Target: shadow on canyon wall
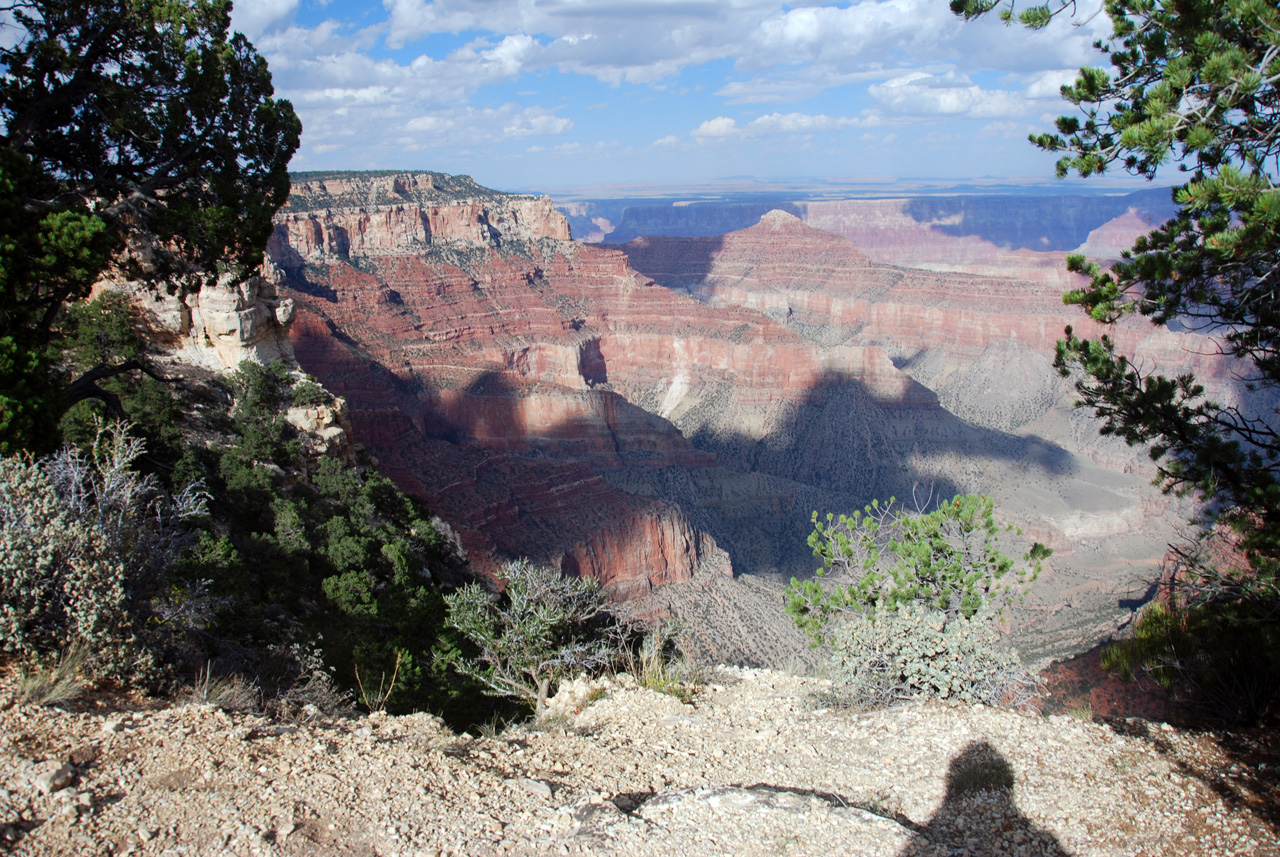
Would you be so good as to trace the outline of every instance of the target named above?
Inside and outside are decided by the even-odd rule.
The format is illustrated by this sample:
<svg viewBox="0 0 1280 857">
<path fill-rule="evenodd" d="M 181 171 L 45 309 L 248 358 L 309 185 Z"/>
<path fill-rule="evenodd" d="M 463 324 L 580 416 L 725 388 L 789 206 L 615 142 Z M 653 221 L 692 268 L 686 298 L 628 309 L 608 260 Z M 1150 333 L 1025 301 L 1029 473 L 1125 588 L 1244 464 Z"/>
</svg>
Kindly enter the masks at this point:
<svg viewBox="0 0 1280 857">
<path fill-rule="evenodd" d="M 831 371 L 819 379 L 799 400 L 775 406 L 774 422 L 762 436 L 705 426 L 689 435 L 698 450 L 715 453 L 718 467 L 728 473 L 717 483 L 691 472 L 697 506 L 719 512 L 699 521 L 731 555 L 736 570 L 742 573 L 801 575 L 812 573 L 815 564 L 807 541 L 813 513 L 848 513 L 875 500 L 897 498 L 908 506 L 925 506 L 961 493 L 990 490 L 970 462 L 982 459 L 1011 474 L 1021 471 L 1049 477 L 1070 477 L 1076 466 L 1073 457 L 1060 447 L 1036 438 L 1025 438 L 970 424 L 948 412 L 922 388 L 908 398 L 914 405 L 880 398 L 857 378 Z M 756 490 L 756 498 L 743 497 L 732 489 L 745 482 Z"/>
<path fill-rule="evenodd" d="M 673 290 L 690 292 L 708 276 L 716 258 L 723 249 L 724 234 L 707 236 L 685 236 L 667 237 L 637 236 L 619 248 L 626 254 L 630 267 L 662 286 Z M 736 228 L 747 228 L 760 222 L 759 218 L 751 223 Z"/>
<path fill-rule="evenodd" d="M 910 200 L 904 210 L 914 220 L 944 234 L 956 237 L 975 236 L 998 246 L 1039 251 L 1072 251 L 1087 240 L 1091 231 L 1132 208 L 1151 218 L 1153 229 L 1177 213 L 1168 188 L 1155 187 L 1120 196 L 1095 196 L 1073 195 L 1011 199 L 1006 196 L 955 196 L 917 197 Z"/>
<path fill-rule="evenodd" d="M 913 382 L 903 400 L 883 400 L 858 377 L 829 371 L 798 395 L 768 397 L 772 391 L 754 390 L 756 404 L 744 408 L 753 391 L 707 382 L 693 393 L 699 400 L 669 421 L 627 399 L 604 382 L 625 388 L 626 382 L 598 351 L 585 348 L 578 368 L 590 387 L 577 390 L 539 382 L 496 367 L 462 380 L 462 390 L 407 365 L 388 366 L 323 317 L 324 303 L 313 302 L 312 321 L 295 327 L 295 347 L 302 365 L 349 402 L 355 437 L 379 459 L 383 470 L 405 490 L 422 495 L 453 525 L 485 535 L 471 547 L 551 561 L 606 527 L 626 545 L 626 530 L 649 527 L 676 508 L 696 530 L 709 534 L 729 556 L 737 573 L 790 575 L 812 573 L 814 561 L 806 542 L 813 512 L 849 512 L 875 499 L 943 498 L 989 486 L 991 472 L 1069 477 L 1075 465 L 1071 454 L 1052 444 L 969 424 L 941 407 L 933 393 Z M 668 389 L 627 391 L 656 410 Z M 712 254 L 720 239 L 692 239 Z"/>
</svg>

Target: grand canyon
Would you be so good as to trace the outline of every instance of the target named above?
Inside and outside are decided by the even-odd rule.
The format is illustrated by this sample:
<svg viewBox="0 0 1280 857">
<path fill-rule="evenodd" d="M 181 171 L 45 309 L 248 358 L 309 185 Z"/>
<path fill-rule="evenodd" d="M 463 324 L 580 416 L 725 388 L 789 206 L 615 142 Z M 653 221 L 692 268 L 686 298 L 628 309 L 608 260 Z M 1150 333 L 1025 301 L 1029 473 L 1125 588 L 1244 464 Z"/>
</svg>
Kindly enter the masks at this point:
<svg viewBox="0 0 1280 857">
<path fill-rule="evenodd" d="M 423 497 L 457 531 L 476 569 L 492 572 L 502 557 L 524 556 L 600 580 L 609 596 L 640 616 L 682 616 L 700 653 L 713 660 L 772 666 L 805 655 L 804 642 L 781 613 L 781 588 L 790 577 L 813 574 L 810 514 L 847 511 L 890 496 L 918 506 L 965 491 L 992 495 L 1004 520 L 1022 531 L 1006 545 L 1011 554 L 1039 539 L 1055 551 L 1029 598 L 1005 620 L 1028 659 L 1060 656 L 1116 630 L 1145 598 L 1165 550 L 1192 508 L 1156 489 L 1145 453 L 1098 434 L 1098 422 L 1073 407 L 1073 389 L 1052 367 L 1053 346 L 1067 323 L 1088 336 L 1099 331 L 1061 301 L 1068 250 L 1106 261 L 1169 213 L 1168 191 L 1084 198 L 951 198 L 815 200 L 609 207 L 488 191 L 465 176 L 388 174 L 299 175 L 268 247 L 275 280 L 297 309 L 289 333 L 300 365 L 347 401 L 354 436 L 402 488 Z M 1228 368 L 1195 335 L 1133 322 L 1112 331 L 1123 350 L 1167 372 L 1193 370 L 1219 399 L 1237 397 Z M 596 243 L 574 240 L 571 225 Z"/>
</svg>

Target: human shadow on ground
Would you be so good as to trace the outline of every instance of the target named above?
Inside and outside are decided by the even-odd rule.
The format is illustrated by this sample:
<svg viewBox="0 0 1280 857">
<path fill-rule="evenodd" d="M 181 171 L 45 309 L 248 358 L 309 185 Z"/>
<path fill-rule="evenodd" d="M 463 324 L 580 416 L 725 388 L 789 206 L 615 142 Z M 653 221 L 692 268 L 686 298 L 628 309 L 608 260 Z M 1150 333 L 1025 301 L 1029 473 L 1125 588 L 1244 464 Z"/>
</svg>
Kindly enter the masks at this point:
<svg viewBox="0 0 1280 857">
<path fill-rule="evenodd" d="M 1010 849 L 1039 857 L 1065 857 L 1068 853 L 1051 833 L 1037 827 L 1018 810 L 1013 798 L 1014 772 L 1007 760 L 986 741 L 970 742 L 951 762 L 947 776 L 947 789 L 943 804 L 927 823 L 911 826 L 916 834 L 898 857 L 936 857 L 940 855 L 962 854 L 968 857 L 983 857 L 1010 853 Z"/>
</svg>

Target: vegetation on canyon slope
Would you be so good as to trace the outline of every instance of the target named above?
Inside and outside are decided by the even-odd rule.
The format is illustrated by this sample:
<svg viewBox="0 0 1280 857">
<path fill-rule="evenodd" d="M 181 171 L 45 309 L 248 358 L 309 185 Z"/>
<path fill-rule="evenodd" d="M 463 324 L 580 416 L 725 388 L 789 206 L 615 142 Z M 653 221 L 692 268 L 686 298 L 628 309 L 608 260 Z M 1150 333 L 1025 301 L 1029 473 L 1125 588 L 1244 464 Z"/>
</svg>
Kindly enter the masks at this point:
<svg viewBox="0 0 1280 857">
<path fill-rule="evenodd" d="M 137 425 L 103 424 L 96 402 L 79 402 L 63 419 L 65 437 L 82 442 L 39 460 L 21 454 L 0 458 L 0 542 L 4 547 L 0 570 L 0 650 L 25 662 L 49 661 L 69 646 L 89 646 L 85 677 L 154 689 L 180 684 L 202 670 L 209 676 L 241 676 L 245 701 L 286 707 L 339 705 L 357 677 L 397 674 L 395 704 L 405 709 L 449 710 L 463 722 L 484 718 L 493 707 L 480 700 L 479 686 L 446 671 L 468 644 L 446 630 L 442 583 L 461 564 L 443 525 L 369 466 L 355 467 L 333 457 L 305 461 L 297 433 L 283 414 L 299 398 L 314 400 L 319 385 L 296 379 L 281 366 L 248 364 L 201 398 L 188 389 L 179 408 L 169 387 L 113 378 L 122 410 L 139 416 Z M 127 354 L 142 348 L 127 301 L 106 296 L 68 314 L 77 323 L 66 341 L 108 346 Z M 202 445 L 183 435 L 182 410 L 224 397 L 235 403 L 229 411 L 214 411 Z M 176 442 L 155 445 L 144 462 L 142 433 Z"/>
<path fill-rule="evenodd" d="M 1276 279 L 1280 274 L 1280 193 L 1276 174 L 1280 145 L 1280 9 L 1271 0 L 1107 0 L 1101 6 L 1112 22 L 1112 36 L 1096 44 L 1112 68 L 1087 68 L 1061 93 L 1080 113 L 1057 119 L 1056 132 L 1031 136 L 1033 144 L 1062 154 L 1056 172 L 1093 176 L 1115 166 L 1150 179 L 1170 167 L 1189 175 L 1174 191 L 1178 215 L 1137 242 L 1125 259 L 1108 270 L 1075 256 L 1068 266 L 1090 277 L 1090 284 L 1063 297 L 1107 325 L 1130 315 L 1206 333 L 1239 367 L 1241 403 L 1209 402 L 1192 375 L 1170 378 L 1145 369 L 1118 353 L 1110 337 L 1083 341 L 1069 327 L 1057 353 L 1059 370 L 1075 376 L 1081 404 L 1102 419 L 1102 431 L 1148 447 L 1166 491 L 1195 492 L 1206 501 L 1205 518 L 1236 531 L 1244 562 L 1210 560 L 1211 552 L 1187 548 L 1177 561 L 1181 590 L 1139 623 L 1138 637 L 1114 654 L 1126 667 L 1147 668 L 1174 694 L 1186 700 L 1215 698 L 1214 716 L 1247 721 L 1275 714 L 1280 701 L 1280 661 L 1274 657 L 1280 638 L 1280 479 L 1280 313 Z M 992 12 L 1037 29 L 1062 13 L 1077 14 L 1075 0 L 1059 0 L 1018 10 L 1015 0 L 952 0 L 952 10 L 969 18 Z"/>
<path fill-rule="evenodd" d="M 505 563 L 499 575 L 505 586 L 499 601 L 476 582 L 447 595 L 448 624 L 463 634 L 478 649 L 473 657 L 454 659 L 456 670 L 482 683 L 488 693 L 519 699 L 540 715 L 545 709 L 551 684 L 578 672 L 597 672 L 617 659 L 621 642 L 620 629 L 608 611 L 597 579 L 565 576 L 561 570 L 522 559 Z"/>
<path fill-rule="evenodd" d="M 289 194 L 287 164 L 299 141 L 300 125 L 288 102 L 275 99 L 266 63 L 230 25 L 228 0 L 103 4 L 76 0 L 21 0 L 8 6 L 17 34 L 0 54 L 0 378 L 0 452 L 22 454 L 5 459 L 0 521 L 5 560 L 0 586 L 6 604 L 0 643 L 11 656 L 42 660 L 69 646 L 90 646 L 89 675 L 151 688 L 196 670 L 246 673 L 264 696 L 301 703 L 337 700 L 334 672 L 349 684 L 356 666 L 373 675 L 399 664 L 405 706 L 440 708 L 442 698 L 478 695 L 468 683 L 435 677 L 436 646 L 451 650 L 443 631 L 443 600 L 429 570 L 449 567 L 451 547 L 427 512 L 374 471 L 329 459 L 301 467 L 299 440 L 280 412 L 291 403 L 316 404 L 321 389 L 273 367 L 245 366 L 226 388 L 184 389 L 180 408 L 172 386 L 149 377 L 145 349 L 125 300 L 109 297 L 83 305 L 91 285 L 109 272 L 189 291 L 219 272 L 248 277 L 260 262 L 273 215 Z M 214 414 L 199 443 L 181 425 L 182 410 Z M 131 427 L 108 425 L 76 399 L 103 401 Z M 65 440 L 78 447 L 36 460 Z M 325 664 L 313 657 L 322 635 Z"/>
<path fill-rule="evenodd" d="M 821 640 L 822 630 L 834 619 L 917 602 L 948 617 L 971 618 L 986 609 L 997 608 L 1022 596 L 1027 585 L 1034 582 L 1051 551 L 1040 543 L 1033 544 L 1019 565 L 1001 551 L 1001 534 L 1013 534 L 1012 526 L 998 527 L 993 500 L 983 495 L 960 495 L 942 502 L 933 510 L 912 513 L 893 498 L 884 503 L 877 501 L 850 515 L 813 515 L 814 530 L 808 542 L 823 565 L 816 580 L 794 581 L 788 589 L 788 611 L 800 627 Z M 846 581 L 832 588 L 822 585 L 827 576 Z"/>
</svg>

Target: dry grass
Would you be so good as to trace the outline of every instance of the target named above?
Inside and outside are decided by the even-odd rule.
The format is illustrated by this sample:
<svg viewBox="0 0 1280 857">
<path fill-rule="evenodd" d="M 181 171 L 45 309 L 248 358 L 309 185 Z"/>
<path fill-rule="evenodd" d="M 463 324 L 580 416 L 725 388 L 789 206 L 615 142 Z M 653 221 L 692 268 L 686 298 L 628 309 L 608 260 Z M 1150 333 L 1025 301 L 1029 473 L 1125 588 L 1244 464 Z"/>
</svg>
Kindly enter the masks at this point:
<svg viewBox="0 0 1280 857">
<path fill-rule="evenodd" d="M 262 697 L 259 688 L 252 682 L 237 674 L 214 678 L 210 665 L 197 673 L 196 680 L 185 696 L 185 701 L 191 704 L 209 704 L 228 711 L 256 712 L 262 708 Z"/>
<path fill-rule="evenodd" d="M 1082 722 L 1092 722 L 1094 718 L 1095 714 L 1094 710 L 1090 702 L 1085 701 L 1066 709 L 1066 713 L 1071 717 Z"/>
<path fill-rule="evenodd" d="M 19 702 L 50 706 L 62 705 L 75 700 L 85 691 L 87 684 L 82 676 L 88 657 L 88 651 L 83 645 L 72 645 L 53 664 L 35 664 L 20 668 L 15 694 Z"/>
<path fill-rule="evenodd" d="M 359 672 L 358 666 L 354 669 L 361 702 L 370 712 L 384 712 L 389 699 L 395 690 L 398 673 L 402 665 L 403 658 L 405 653 L 397 649 L 394 669 L 389 681 L 384 673 L 380 674 L 379 684 L 375 690 L 371 684 L 369 688 L 365 687 Z"/>
<path fill-rule="evenodd" d="M 698 690 L 705 682 L 705 669 L 696 664 L 681 650 L 680 641 L 685 629 L 681 623 L 670 619 L 662 619 L 644 638 L 638 655 L 628 654 L 628 670 L 635 678 L 639 685 L 653 691 L 673 696 L 686 703 L 692 701 Z"/>
</svg>

